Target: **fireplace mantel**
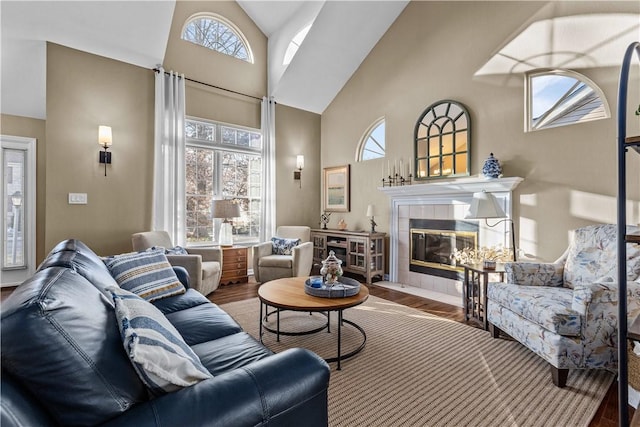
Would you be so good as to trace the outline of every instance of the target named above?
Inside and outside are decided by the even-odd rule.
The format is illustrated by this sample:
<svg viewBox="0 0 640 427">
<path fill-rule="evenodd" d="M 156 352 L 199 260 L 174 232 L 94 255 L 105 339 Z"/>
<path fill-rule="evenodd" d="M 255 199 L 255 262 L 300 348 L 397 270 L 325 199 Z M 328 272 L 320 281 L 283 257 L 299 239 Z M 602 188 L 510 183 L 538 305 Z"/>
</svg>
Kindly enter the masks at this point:
<svg viewBox="0 0 640 427">
<path fill-rule="evenodd" d="M 520 177 L 512 177 L 491 179 L 487 179 L 483 177 L 469 177 L 467 178 L 462 178 L 443 180 L 435 180 L 425 183 L 402 186 L 380 187 L 378 189 L 392 198 L 396 198 L 437 195 L 449 194 L 453 195 L 458 194 L 466 194 L 483 191 L 492 192 L 500 192 L 511 191 L 524 180 Z"/>
<path fill-rule="evenodd" d="M 491 179 L 487 179 L 481 176 L 463 178 L 434 180 L 423 183 L 403 186 L 379 187 L 377 188 L 390 198 L 389 227 L 390 244 L 389 259 L 389 281 L 398 282 L 398 268 L 400 244 L 400 217 L 399 212 L 401 206 L 438 205 L 467 205 L 472 201 L 473 193 L 484 191 L 493 193 L 502 203 L 506 214 L 511 218 L 512 208 L 512 192 L 524 179 L 520 177 L 511 177 Z M 408 251 L 408 247 L 403 242 L 402 249 Z"/>
</svg>

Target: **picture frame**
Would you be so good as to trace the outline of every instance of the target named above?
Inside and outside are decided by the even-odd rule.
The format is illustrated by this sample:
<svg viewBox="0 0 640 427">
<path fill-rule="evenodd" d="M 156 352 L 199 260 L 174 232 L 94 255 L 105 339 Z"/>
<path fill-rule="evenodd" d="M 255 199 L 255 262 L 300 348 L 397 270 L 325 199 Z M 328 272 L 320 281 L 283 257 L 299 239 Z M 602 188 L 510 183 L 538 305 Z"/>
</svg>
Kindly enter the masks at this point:
<svg viewBox="0 0 640 427">
<path fill-rule="evenodd" d="M 330 167 L 323 169 L 323 210 L 327 212 L 350 212 L 350 165 Z"/>
</svg>

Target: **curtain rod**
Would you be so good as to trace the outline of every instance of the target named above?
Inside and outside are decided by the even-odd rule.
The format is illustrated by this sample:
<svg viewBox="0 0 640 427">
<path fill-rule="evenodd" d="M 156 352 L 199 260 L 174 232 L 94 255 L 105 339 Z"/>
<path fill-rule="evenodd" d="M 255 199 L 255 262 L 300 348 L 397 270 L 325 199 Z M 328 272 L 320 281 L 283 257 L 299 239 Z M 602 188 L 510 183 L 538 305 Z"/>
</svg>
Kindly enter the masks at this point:
<svg viewBox="0 0 640 427">
<path fill-rule="evenodd" d="M 206 86 L 225 91 L 232 93 L 262 101 L 262 98 L 257 97 L 252 95 L 245 94 L 234 90 L 228 89 L 214 85 L 189 78 L 185 76 L 184 78 L 187 82 L 188 81 Z M 157 67 L 152 70 L 157 73 L 161 71 Z M 171 74 L 165 70 L 165 74 L 167 75 Z"/>
</svg>

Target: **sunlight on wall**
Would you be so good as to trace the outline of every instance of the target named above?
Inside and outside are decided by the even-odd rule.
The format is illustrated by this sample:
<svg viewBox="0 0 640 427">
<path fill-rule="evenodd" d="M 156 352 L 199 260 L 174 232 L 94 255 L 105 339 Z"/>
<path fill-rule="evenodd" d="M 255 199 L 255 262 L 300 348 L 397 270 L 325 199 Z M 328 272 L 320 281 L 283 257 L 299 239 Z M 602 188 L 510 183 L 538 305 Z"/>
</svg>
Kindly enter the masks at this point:
<svg viewBox="0 0 640 427">
<path fill-rule="evenodd" d="M 537 258 L 538 242 L 537 238 L 538 234 L 538 228 L 537 223 L 535 220 L 528 218 L 520 217 L 519 222 L 519 243 L 516 244 L 522 252 L 524 252 L 525 256 L 529 258 Z"/>
<path fill-rule="evenodd" d="M 532 206 L 537 206 L 537 194 L 521 194 L 519 199 L 521 205 Z"/>
<path fill-rule="evenodd" d="M 600 223 L 617 223 L 617 201 L 615 197 L 607 196 L 580 191 L 572 190 L 570 194 L 570 213 L 575 217 L 584 219 Z M 640 221 L 640 201 L 627 200 L 626 206 L 627 224 L 638 224 Z"/>
</svg>

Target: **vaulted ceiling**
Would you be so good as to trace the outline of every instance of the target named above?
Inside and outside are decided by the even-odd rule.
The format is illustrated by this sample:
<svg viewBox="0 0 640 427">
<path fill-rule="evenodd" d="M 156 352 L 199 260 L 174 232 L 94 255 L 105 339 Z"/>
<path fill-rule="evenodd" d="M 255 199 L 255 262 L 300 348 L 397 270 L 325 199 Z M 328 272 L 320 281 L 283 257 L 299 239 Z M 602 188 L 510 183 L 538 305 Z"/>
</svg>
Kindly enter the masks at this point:
<svg viewBox="0 0 640 427">
<path fill-rule="evenodd" d="M 138 1 L 4 1 L 0 2 L 1 36 L 1 89 L 0 109 L 2 113 L 46 119 L 46 41 L 52 42 L 150 69 L 163 62 L 175 4 L 174 0 Z M 239 4 L 269 39 L 269 93 L 280 103 L 320 114 L 326 108 L 406 5 L 407 0 L 383 1 L 264 1 L 239 0 Z M 289 66 L 283 65 L 284 53 L 290 41 L 302 28 L 312 22 L 313 26 Z"/>
</svg>

